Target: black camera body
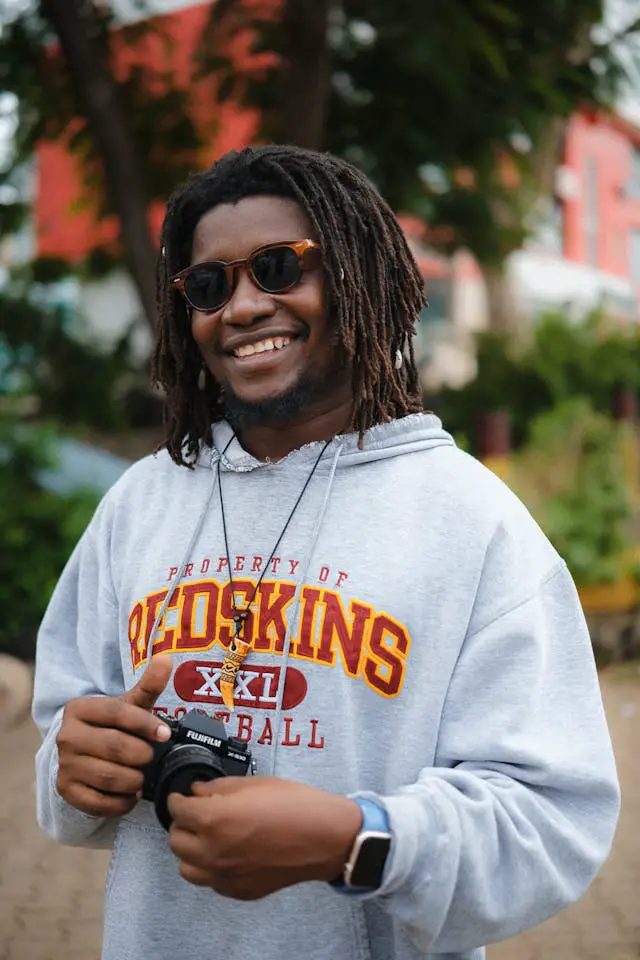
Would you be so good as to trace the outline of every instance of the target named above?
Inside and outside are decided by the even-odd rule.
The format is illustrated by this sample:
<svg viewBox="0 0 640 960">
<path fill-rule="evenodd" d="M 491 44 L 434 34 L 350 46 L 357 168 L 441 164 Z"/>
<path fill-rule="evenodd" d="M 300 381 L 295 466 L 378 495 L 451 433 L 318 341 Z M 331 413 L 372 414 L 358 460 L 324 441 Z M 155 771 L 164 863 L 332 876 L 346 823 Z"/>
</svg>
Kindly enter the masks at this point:
<svg viewBox="0 0 640 960">
<path fill-rule="evenodd" d="M 167 807 L 169 793 L 176 792 L 187 796 L 191 794 L 191 786 L 196 780 L 205 782 L 228 776 L 245 776 L 253 773 L 253 763 L 247 743 L 236 738 L 228 737 L 223 722 L 192 709 L 180 720 L 175 720 L 159 714 L 160 719 L 171 728 L 171 738 L 164 742 L 153 741 L 154 758 L 143 769 L 144 781 L 142 791 L 142 798 L 153 802 L 159 821 L 167 831 L 171 825 L 171 816 Z"/>
</svg>

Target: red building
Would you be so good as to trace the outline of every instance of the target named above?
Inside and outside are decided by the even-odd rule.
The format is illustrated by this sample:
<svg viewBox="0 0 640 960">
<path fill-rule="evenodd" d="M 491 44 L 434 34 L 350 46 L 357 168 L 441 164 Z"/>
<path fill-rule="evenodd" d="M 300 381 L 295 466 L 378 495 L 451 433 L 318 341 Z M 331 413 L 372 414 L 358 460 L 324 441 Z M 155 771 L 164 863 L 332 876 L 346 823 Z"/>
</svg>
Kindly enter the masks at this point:
<svg viewBox="0 0 640 960">
<path fill-rule="evenodd" d="M 594 267 L 613 275 L 630 279 L 640 296 L 640 130 L 619 117 L 584 113 L 573 116 L 568 128 L 565 147 L 566 193 L 563 203 L 564 254 L 568 259 Z M 562 171 L 559 186 L 562 193 Z"/>
</svg>

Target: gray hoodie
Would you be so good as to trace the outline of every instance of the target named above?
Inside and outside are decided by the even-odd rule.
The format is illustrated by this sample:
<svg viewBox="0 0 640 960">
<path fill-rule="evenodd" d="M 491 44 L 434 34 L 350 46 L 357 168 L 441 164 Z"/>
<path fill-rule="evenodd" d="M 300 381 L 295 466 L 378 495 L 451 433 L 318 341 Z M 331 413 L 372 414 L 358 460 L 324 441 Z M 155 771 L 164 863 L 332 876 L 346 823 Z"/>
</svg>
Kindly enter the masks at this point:
<svg viewBox="0 0 640 960">
<path fill-rule="evenodd" d="M 113 848 L 106 890 L 103 960 L 331 960 L 417 960 L 426 956 L 481 960 L 484 946 L 539 923 L 580 897 L 609 852 L 619 807 L 617 778 L 587 629 L 573 582 L 564 564 L 522 504 L 495 475 L 458 449 L 433 415 L 414 415 L 370 430 L 361 452 L 354 434 L 331 441 L 261 585 L 245 630 L 254 642 L 236 683 L 234 713 L 225 712 L 218 685 L 221 662 L 231 634 L 231 599 L 215 467 L 232 434 L 226 422 L 215 426 L 213 451 L 205 448 L 194 471 L 175 466 L 165 452 L 130 467 L 106 495 L 58 582 L 39 635 L 33 713 L 44 739 L 36 760 L 38 818 L 43 830 L 62 843 Z M 377 796 L 388 810 L 393 836 L 382 887 L 377 893 L 352 897 L 320 883 L 301 884 L 252 903 L 229 900 L 184 882 L 152 807 L 146 800 L 118 821 L 93 818 L 69 807 L 56 792 L 56 735 L 67 700 L 86 695 L 117 696 L 133 685 L 147 661 L 150 636 L 154 651 L 172 651 L 174 674 L 156 708 L 177 718 L 193 707 L 224 718 L 229 734 L 249 739 L 259 772 L 291 778 L 341 794 Z M 221 474 L 235 592 L 246 603 L 321 447 L 312 443 L 274 464 L 257 462 L 233 440 L 222 460 Z"/>
</svg>

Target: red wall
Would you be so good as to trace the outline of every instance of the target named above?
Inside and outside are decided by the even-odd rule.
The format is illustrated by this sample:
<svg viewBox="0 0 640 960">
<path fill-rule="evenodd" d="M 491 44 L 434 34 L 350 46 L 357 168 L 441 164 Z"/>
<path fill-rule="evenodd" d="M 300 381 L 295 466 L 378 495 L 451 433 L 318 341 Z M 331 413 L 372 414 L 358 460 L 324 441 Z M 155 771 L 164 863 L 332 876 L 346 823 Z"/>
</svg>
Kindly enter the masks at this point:
<svg viewBox="0 0 640 960">
<path fill-rule="evenodd" d="M 255 133 L 258 118 L 253 111 L 242 110 L 230 104 L 215 106 L 212 80 L 197 82 L 193 79 L 196 67 L 192 54 L 201 36 L 209 11 L 209 4 L 199 4 L 153 20 L 163 35 L 148 35 L 134 43 L 126 43 L 126 32 L 115 31 L 112 36 L 117 74 L 122 78 L 136 65 L 156 67 L 159 73 L 165 69 L 175 78 L 173 83 L 190 92 L 191 117 L 207 145 L 194 158 L 193 169 L 209 166 L 216 157 L 228 150 L 244 146 Z M 113 220 L 98 224 L 92 205 L 92 199 L 83 184 L 78 162 L 68 149 L 66 141 L 42 144 L 37 150 L 38 184 L 35 205 L 35 220 L 38 256 L 60 256 L 73 261 L 80 259 L 96 246 L 110 243 L 116 237 L 116 226 Z M 234 45 L 233 54 L 246 65 L 250 59 L 248 35 Z M 164 214 L 161 204 L 149 214 L 154 231 L 158 231 Z M 258 58 L 252 57 L 253 66 L 260 66 Z M 162 89 L 160 78 L 157 85 Z"/>
<path fill-rule="evenodd" d="M 640 198 L 627 195 L 626 188 L 631 179 L 633 148 L 640 147 L 640 131 L 619 118 L 600 115 L 577 114 L 570 122 L 565 147 L 565 165 L 576 175 L 576 197 L 564 202 L 564 232 L 565 256 L 577 262 L 589 264 L 617 276 L 630 277 L 629 248 L 629 235 L 631 230 L 640 228 Z M 592 262 L 588 243 L 589 189 L 587 170 L 589 159 L 594 163 L 596 188 L 595 195 L 595 221 L 597 226 L 596 263 Z"/>
</svg>

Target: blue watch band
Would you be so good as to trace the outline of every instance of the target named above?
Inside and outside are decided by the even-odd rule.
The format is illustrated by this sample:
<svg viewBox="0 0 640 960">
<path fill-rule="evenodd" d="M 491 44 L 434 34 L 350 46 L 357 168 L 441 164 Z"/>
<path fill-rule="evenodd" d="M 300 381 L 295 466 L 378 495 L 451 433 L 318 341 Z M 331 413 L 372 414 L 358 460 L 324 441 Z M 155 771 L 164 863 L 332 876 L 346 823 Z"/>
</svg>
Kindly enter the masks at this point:
<svg viewBox="0 0 640 960">
<path fill-rule="evenodd" d="M 388 813 L 382 804 L 368 797 L 357 797 L 353 798 L 358 804 L 362 813 L 362 825 L 358 835 L 369 832 L 377 832 L 390 834 L 390 823 Z M 351 894 L 357 894 L 363 892 L 355 888 L 349 886 L 342 879 L 332 881 L 330 885 L 341 892 Z"/>
<path fill-rule="evenodd" d="M 390 824 L 388 814 L 385 807 L 380 803 L 370 798 L 364 797 L 356 797 L 355 800 L 361 808 L 363 819 L 362 826 L 360 832 L 371 831 L 390 832 Z"/>
</svg>

